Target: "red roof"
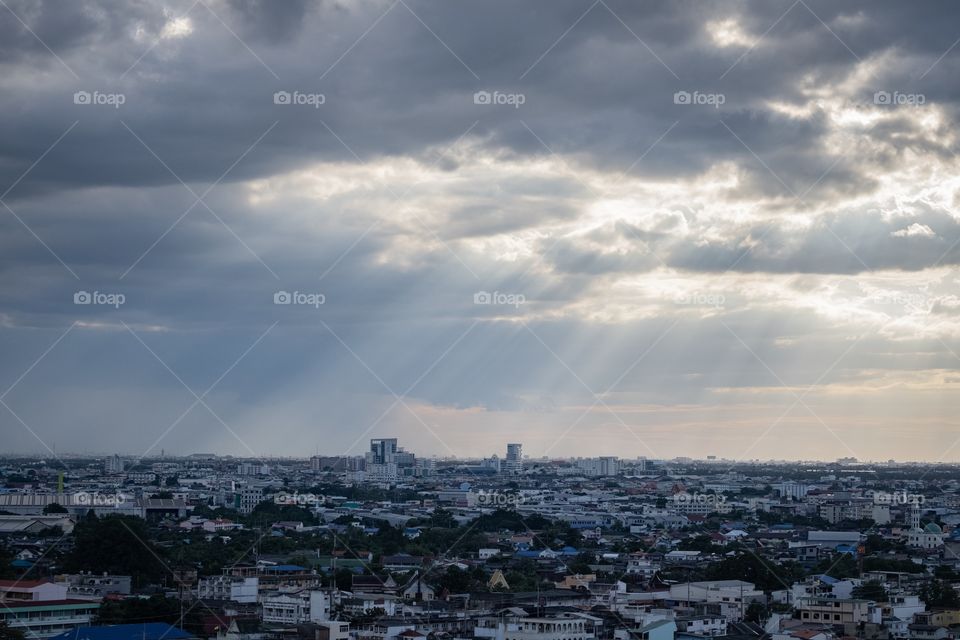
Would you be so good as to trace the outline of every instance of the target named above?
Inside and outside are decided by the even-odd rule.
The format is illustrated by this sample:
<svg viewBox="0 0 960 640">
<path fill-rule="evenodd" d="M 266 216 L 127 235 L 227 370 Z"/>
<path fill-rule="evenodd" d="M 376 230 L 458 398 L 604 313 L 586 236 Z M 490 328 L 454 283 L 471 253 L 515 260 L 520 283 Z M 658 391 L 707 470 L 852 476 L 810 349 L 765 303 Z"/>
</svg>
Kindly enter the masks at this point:
<svg viewBox="0 0 960 640">
<path fill-rule="evenodd" d="M 50 583 L 50 580 L 42 579 L 44 580 L 0 580 L 0 588 L 4 587 L 11 588 L 21 587 L 26 588 L 31 588 Z"/>
<path fill-rule="evenodd" d="M 6 600 L 3 605 L 8 608 L 30 607 L 85 604 L 94 607 L 100 607 L 100 602 L 91 600 L 77 599 L 62 599 L 58 600 L 24 600 L 20 601 L 12 600 Z"/>
</svg>

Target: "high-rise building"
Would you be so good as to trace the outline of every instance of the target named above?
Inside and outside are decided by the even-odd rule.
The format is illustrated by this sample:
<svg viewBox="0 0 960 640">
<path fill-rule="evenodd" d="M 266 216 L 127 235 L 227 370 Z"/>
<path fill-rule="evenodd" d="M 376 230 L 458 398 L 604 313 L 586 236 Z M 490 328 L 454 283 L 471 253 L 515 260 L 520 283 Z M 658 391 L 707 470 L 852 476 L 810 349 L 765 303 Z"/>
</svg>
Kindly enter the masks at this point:
<svg viewBox="0 0 960 640">
<path fill-rule="evenodd" d="M 517 474 L 522 473 L 523 469 L 522 450 L 522 444 L 518 443 L 508 443 L 507 448 L 506 457 L 504 461 L 503 468 L 504 472 L 512 474 Z"/>
<path fill-rule="evenodd" d="M 370 449 L 367 454 L 367 460 L 368 464 L 386 464 L 396 462 L 395 457 L 398 450 L 397 442 L 397 438 L 383 438 L 381 439 L 371 439 L 370 444 Z"/>
<path fill-rule="evenodd" d="M 109 457 L 105 460 L 104 467 L 106 473 L 122 473 L 124 470 L 124 460 L 118 456 L 120 455 L 114 455 Z"/>
<path fill-rule="evenodd" d="M 398 445 L 398 438 L 379 438 L 370 440 L 370 448 L 365 457 L 366 461 L 365 470 L 367 480 L 379 482 L 394 482 L 401 476 L 411 476 L 416 474 L 417 466 L 417 460 L 414 454 L 406 451 Z"/>
</svg>

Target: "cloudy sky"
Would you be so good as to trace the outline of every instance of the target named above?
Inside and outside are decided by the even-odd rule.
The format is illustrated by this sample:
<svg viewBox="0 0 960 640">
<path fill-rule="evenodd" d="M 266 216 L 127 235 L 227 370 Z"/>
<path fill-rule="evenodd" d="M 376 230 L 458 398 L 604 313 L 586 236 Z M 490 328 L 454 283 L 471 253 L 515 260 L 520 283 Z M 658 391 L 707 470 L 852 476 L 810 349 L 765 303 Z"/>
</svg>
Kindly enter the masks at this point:
<svg viewBox="0 0 960 640">
<path fill-rule="evenodd" d="M 18 452 L 218 453 L 254 456 L 362 453 L 370 437 L 396 436 L 416 453 L 446 456 L 502 455 L 506 442 L 521 441 L 527 455 L 722 456 L 729 458 L 959 460 L 960 236 L 957 118 L 960 113 L 960 6 L 952 2 L 629 2 L 618 0 L 447 1 L 395 0 L 1 0 L 0 10 L 0 450 Z"/>
</svg>

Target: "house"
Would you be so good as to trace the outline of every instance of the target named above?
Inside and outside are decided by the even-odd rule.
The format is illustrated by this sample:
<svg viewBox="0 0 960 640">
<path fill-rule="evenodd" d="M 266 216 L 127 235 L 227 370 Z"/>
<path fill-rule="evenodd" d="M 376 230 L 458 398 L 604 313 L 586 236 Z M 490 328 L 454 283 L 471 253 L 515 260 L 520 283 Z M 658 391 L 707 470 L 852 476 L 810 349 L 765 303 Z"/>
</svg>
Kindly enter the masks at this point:
<svg viewBox="0 0 960 640">
<path fill-rule="evenodd" d="M 487 584 L 488 588 L 492 590 L 497 589 L 509 590 L 509 586 L 501 569 L 496 569 L 493 573 Z"/>
<path fill-rule="evenodd" d="M 831 624 L 881 622 L 881 612 L 879 608 L 872 607 L 870 601 L 850 598 L 845 599 L 826 597 L 805 597 L 798 600 L 795 607 L 802 621 L 814 623 L 827 623 Z"/>
<path fill-rule="evenodd" d="M 260 620 L 253 618 L 244 618 L 234 617 L 224 626 L 220 627 L 217 631 L 217 640 L 262 640 L 268 636 L 268 633 L 263 630 Z"/>
<path fill-rule="evenodd" d="M 388 575 L 384 578 L 374 575 L 353 575 L 351 578 L 351 592 L 356 593 L 394 593 L 398 585 L 392 576 Z"/>
<path fill-rule="evenodd" d="M 673 620 L 664 619 L 654 621 L 637 628 L 631 629 L 619 629 L 615 631 L 614 636 L 615 640 L 673 640 L 674 636 L 677 631 L 677 623 Z"/>
<path fill-rule="evenodd" d="M 423 565 L 423 558 L 406 554 L 396 554 L 394 555 L 384 555 L 382 558 L 382 564 L 385 569 L 393 571 L 404 571 L 418 569 Z"/>
<path fill-rule="evenodd" d="M 435 597 L 435 593 L 433 588 L 422 580 L 419 570 L 398 590 L 403 599 L 419 601 L 432 601 Z"/>
<path fill-rule="evenodd" d="M 298 635 L 301 640 L 349 640 L 349 623 L 338 621 L 319 621 L 317 622 L 298 625 L 297 629 Z"/>
</svg>

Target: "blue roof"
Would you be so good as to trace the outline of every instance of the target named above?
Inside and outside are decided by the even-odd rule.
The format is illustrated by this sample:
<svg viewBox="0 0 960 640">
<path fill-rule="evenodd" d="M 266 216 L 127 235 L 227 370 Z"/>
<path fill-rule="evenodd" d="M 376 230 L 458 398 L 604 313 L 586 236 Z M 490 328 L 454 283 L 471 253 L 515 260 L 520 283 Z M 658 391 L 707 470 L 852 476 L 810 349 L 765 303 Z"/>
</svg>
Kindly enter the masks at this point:
<svg viewBox="0 0 960 640">
<path fill-rule="evenodd" d="M 828 575 L 824 574 L 821 574 L 816 576 L 820 581 L 826 584 L 833 585 L 839 582 L 839 580 Z"/>
<path fill-rule="evenodd" d="M 155 622 L 151 623 L 80 627 L 71 630 L 52 637 L 50 640 L 181 640 L 195 637 L 191 634 L 165 623 Z"/>
<path fill-rule="evenodd" d="M 306 568 L 298 565 L 288 564 L 278 564 L 264 567 L 264 573 L 281 572 L 297 572 L 306 571 Z"/>
</svg>

